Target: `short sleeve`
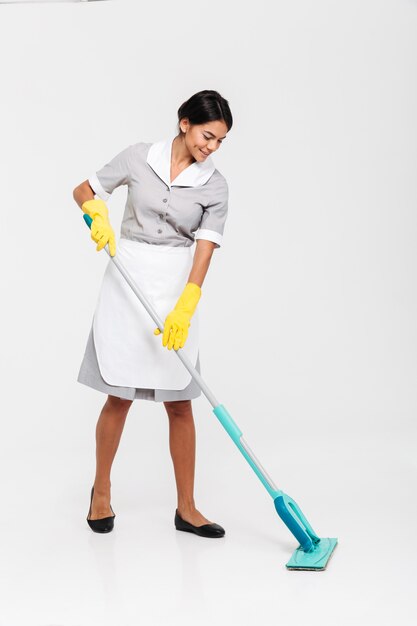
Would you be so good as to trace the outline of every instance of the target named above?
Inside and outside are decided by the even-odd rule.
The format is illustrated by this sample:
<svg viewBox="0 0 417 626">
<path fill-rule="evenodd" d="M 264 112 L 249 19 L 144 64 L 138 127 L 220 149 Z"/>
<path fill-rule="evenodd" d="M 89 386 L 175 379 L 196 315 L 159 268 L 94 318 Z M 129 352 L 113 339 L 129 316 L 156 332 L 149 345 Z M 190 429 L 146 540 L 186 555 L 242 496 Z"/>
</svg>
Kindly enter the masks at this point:
<svg viewBox="0 0 417 626">
<path fill-rule="evenodd" d="M 194 239 L 203 239 L 211 241 L 215 243 L 217 249 L 222 244 L 223 234 L 228 211 L 228 186 L 226 181 L 223 177 L 221 183 L 217 186 L 212 199 L 204 208 L 202 218 Z"/>
<path fill-rule="evenodd" d="M 132 145 L 119 153 L 98 171 L 88 178 L 88 182 L 95 193 L 103 200 L 107 200 L 116 187 L 127 184 L 131 178 L 131 169 Z"/>
</svg>

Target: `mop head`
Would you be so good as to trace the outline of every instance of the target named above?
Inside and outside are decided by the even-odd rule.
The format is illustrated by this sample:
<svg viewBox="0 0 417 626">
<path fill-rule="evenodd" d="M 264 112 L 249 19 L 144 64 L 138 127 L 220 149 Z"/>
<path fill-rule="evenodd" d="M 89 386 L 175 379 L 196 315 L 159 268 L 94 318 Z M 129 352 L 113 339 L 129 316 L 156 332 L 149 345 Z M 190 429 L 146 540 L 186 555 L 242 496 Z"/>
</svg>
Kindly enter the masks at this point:
<svg viewBox="0 0 417 626">
<path fill-rule="evenodd" d="M 294 552 L 290 560 L 286 565 L 287 569 L 294 570 L 320 571 L 325 569 L 330 558 L 337 544 L 337 538 L 321 538 L 318 542 L 314 544 L 314 548 L 309 552 L 305 552 L 300 545 Z"/>
</svg>

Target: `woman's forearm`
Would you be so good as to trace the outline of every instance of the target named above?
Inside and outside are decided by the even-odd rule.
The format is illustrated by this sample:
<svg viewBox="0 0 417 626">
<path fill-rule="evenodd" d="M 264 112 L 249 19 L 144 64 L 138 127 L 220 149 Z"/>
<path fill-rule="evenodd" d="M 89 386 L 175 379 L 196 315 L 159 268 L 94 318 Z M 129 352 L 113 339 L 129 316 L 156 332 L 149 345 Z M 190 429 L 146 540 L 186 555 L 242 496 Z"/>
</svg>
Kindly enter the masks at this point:
<svg viewBox="0 0 417 626">
<path fill-rule="evenodd" d="M 94 199 L 95 194 L 88 182 L 89 181 L 85 181 L 73 190 L 73 198 L 81 209 L 83 203 L 88 200 Z"/>
<path fill-rule="evenodd" d="M 207 240 L 198 239 L 197 242 L 196 249 L 194 254 L 193 265 L 189 276 L 188 281 L 198 285 L 201 288 L 208 270 L 214 249 L 215 249 L 215 244 Z"/>
</svg>

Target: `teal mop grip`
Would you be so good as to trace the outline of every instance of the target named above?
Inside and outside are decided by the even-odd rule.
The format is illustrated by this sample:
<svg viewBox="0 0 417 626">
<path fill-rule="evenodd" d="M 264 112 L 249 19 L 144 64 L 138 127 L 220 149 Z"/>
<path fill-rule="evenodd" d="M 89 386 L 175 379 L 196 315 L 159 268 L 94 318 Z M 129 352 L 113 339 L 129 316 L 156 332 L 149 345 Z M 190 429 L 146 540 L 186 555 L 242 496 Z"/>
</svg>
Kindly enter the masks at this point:
<svg viewBox="0 0 417 626">
<path fill-rule="evenodd" d="M 240 437 L 242 436 L 242 432 L 237 425 L 227 410 L 223 405 L 219 405 L 212 410 L 232 439 L 236 444 L 240 444 Z"/>
<path fill-rule="evenodd" d="M 84 213 L 83 216 L 84 220 L 89 228 L 91 229 L 91 225 L 93 221 L 93 220 L 88 214 Z"/>
<path fill-rule="evenodd" d="M 283 492 L 277 490 L 271 479 L 266 474 L 253 454 L 249 449 L 246 443 L 243 442 L 242 432 L 237 425 L 230 414 L 224 406 L 225 405 L 218 405 L 212 409 L 214 413 L 231 438 L 263 484 L 273 498 L 275 498 Z"/>
</svg>

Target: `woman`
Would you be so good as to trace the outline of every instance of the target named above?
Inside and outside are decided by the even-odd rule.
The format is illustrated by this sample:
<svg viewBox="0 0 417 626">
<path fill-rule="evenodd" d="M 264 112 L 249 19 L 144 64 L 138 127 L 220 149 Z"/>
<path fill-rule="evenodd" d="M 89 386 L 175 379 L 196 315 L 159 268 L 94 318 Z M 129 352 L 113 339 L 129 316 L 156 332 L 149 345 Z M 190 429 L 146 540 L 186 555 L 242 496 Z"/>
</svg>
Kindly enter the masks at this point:
<svg viewBox="0 0 417 626">
<path fill-rule="evenodd" d="M 161 347 L 157 336 L 160 332 L 110 260 L 105 273 L 78 381 L 108 394 L 96 426 L 96 473 L 87 521 L 94 532 L 110 532 L 113 528 L 115 515 L 110 503 L 110 471 L 129 409 L 134 399 L 163 401 L 169 420 L 169 440 L 175 475 L 178 501 L 174 522 L 177 529 L 207 537 L 223 537 L 226 530 L 202 515 L 194 503 L 195 433 L 191 401 L 202 393 L 189 373 L 171 352 L 187 345 L 185 351 L 199 372 L 197 304 L 214 249 L 220 247 L 228 209 L 228 188 L 226 180 L 214 166 L 211 156 L 220 146 L 234 123 L 228 103 L 217 91 L 205 90 L 192 95 L 178 110 L 178 135 L 153 144 L 139 143 L 131 145 L 75 189 L 73 195 L 80 208 L 92 218 L 91 235 L 99 251 L 108 243 L 111 256 L 116 254 L 115 235 L 109 221 L 105 201 L 117 186 L 128 185 L 128 194 L 117 250 L 117 255 L 164 321 Z M 195 239 L 196 243 L 194 257 L 190 251 Z"/>
</svg>

